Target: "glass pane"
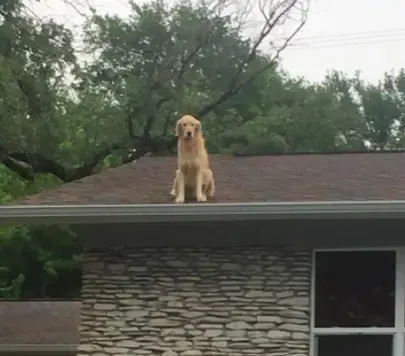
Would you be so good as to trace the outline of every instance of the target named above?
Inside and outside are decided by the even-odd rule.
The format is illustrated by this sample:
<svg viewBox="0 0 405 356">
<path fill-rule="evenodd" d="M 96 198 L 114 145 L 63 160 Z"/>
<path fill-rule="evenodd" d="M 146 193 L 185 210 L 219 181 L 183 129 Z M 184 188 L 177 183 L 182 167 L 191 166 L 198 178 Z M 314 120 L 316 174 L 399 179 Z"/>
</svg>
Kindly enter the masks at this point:
<svg viewBox="0 0 405 356">
<path fill-rule="evenodd" d="M 315 327 L 393 327 L 395 311 L 395 251 L 340 251 L 338 252 L 317 252 L 315 263 Z"/>
<path fill-rule="evenodd" d="M 336 335 L 332 336 L 328 335 L 329 336 L 321 336 L 317 337 L 317 349 L 316 356 L 358 356 L 362 355 L 379 356 L 393 356 L 393 335 Z"/>
</svg>

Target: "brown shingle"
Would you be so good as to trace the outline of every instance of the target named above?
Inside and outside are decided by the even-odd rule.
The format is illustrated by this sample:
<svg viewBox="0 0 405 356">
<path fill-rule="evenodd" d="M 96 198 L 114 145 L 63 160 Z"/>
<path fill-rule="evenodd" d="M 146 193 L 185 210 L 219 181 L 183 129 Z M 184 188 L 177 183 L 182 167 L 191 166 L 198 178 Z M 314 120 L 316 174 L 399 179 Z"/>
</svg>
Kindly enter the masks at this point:
<svg viewBox="0 0 405 356">
<path fill-rule="evenodd" d="M 0 301 L 0 344 L 64 344 L 77 345 L 79 342 L 79 336 L 78 327 L 80 323 L 80 302 L 62 301 Z"/>
<path fill-rule="evenodd" d="M 296 201 L 349 200 L 378 200 L 405 199 L 405 153 L 397 152 L 393 153 L 374 153 L 283 155 L 252 157 L 210 156 L 217 187 L 216 202 Z M 107 170 L 97 175 L 92 176 L 15 201 L 13 204 L 95 204 L 168 203 L 173 201 L 169 194 L 173 181 L 176 164 L 176 157 L 147 157 L 130 164 L 114 169 Z"/>
</svg>

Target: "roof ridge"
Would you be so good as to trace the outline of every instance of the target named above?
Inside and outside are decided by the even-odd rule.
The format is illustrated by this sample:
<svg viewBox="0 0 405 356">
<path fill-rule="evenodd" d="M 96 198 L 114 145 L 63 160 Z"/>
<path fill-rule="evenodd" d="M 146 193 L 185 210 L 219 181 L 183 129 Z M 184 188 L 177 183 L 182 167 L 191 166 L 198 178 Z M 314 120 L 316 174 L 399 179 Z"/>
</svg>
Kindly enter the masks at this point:
<svg viewBox="0 0 405 356">
<path fill-rule="evenodd" d="M 315 152 L 304 151 L 300 152 L 287 152 L 279 153 L 281 152 L 267 153 L 256 153 L 258 154 L 241 152 L 229 153 L 209 153 L 210 157 L 227 158 L 259 157 L 290 156 L 316 156 L 343 155 L 374 155 L 397 154 L 405 154 L 405 149 L 393 149 L 389 150 L 384 150 L 380 151 L 372 150 L 343 150 Z M 131 165 L 141 160 L 154 159 L 172 159 L 178 156 L 174 155 L 156 156 L 141 156 L 136 160 L 111 169 L 113 169 Z"/>
<path fill-rule="evenodd" d="M 262 154 L 260 153 L 256 154 L 252 153 L 239 152 L 235 152 L 232 156 L 237 158 L 240 157 L 255 157 L 278 156 L 301 156 L 305 155 L 309 156 L 330 155 L 350 155 L 355 154 L 374 155 L 391 154 L 395 154 L 405 153 L 405 149 L 393 149 L 391 150 L 384 150 L 380 151 L 370 150 L 345 150 L 314 152 L 305 151 L 301 152 L 284 152 L 282 153 L 278 152 Z"/>
</svg>

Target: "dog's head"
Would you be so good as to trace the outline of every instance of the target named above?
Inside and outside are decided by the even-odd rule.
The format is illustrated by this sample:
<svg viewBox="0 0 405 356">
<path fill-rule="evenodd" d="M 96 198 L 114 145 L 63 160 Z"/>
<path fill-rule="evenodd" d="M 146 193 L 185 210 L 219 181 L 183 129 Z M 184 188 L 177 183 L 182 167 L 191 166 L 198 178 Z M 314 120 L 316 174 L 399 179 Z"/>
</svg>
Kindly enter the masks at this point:
<svg viewBox="0 0 405 356">
<path fill-rule="evenodd" d="M 186 140 L 191 140 L 199 135 L 201 135 L 201 124 L 199 120 L 198 120 L 194 117 L 190 115 L 185 115 L 178 120 L 176 126 L 176 136 L 180 138 L 182 138 Z"/>
</svg>

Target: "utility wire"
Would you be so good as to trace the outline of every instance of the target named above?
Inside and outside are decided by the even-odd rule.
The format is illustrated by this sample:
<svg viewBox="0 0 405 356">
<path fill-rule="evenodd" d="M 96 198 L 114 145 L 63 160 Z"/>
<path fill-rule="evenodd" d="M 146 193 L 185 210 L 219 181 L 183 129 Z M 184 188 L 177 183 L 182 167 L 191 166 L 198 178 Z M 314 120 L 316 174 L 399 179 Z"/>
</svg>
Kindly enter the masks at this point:
<svg viewBox="0 0 405 356">
<path fill-rule="evenodd" d="M 354 46 L 369 45 L 389 43 L 403 43 L 405 46 L 405 35 L 401 37 L 396 37 L 375 39 L 371 38 L 360 41 L 348 41 L 342 40 L 337 42 L 321 43 L 316 43 L 296 44 L 292 43 L 288 46 L 290 50 L 291 49 L 311 49 L 326 48 L 341 47 Z"/>
<path fill-rule="evenodd" d="M 292 42 L 289 46 L 290 49 L 312 49 L 336 47 L 356 46 L 365 45 L 389 43 L 394 43 L 403 42 L 405 45 L 405 28 L 403 29 L 398 29 L 355 33 L 324 36 L 301 37 L 294 40 Z"/>
<path fill-rule="evenodd" d="M 335 34 L 323 36 L 316 36 L 298 37 L 295 42 L 307 41 L 307 40 L 311 41 L 335 39 L 342 39 L 342 38 L 346 39 L 351 38 L 370 38 L 384 36 L 389 36 L 399 34 L 405 34 L 405 28 L 400 28 L 398 29 L 381 30 L 375 31 L 359 32 L 351 33 L 347 33 Z"/>
<path fill-rule="evenodd" d="M 331 40 L 324 39 L 320 41 L 295 41 L 296 46 L 297 45 L 311 45 L 315 44 L 318 45 L 334 43 L 338 43 L 352 41 L 361 42 L 364 40 L 375 40 L 382 39 L 401 38 L 405 38 L 405 31 L 403 34 L 399 33 L 394 35 L 388 34 L 390 35 L 378 35 L 359 37 L 353 38 L 349 37 L 345 38 L 338 38 Z"/>
</svg>

